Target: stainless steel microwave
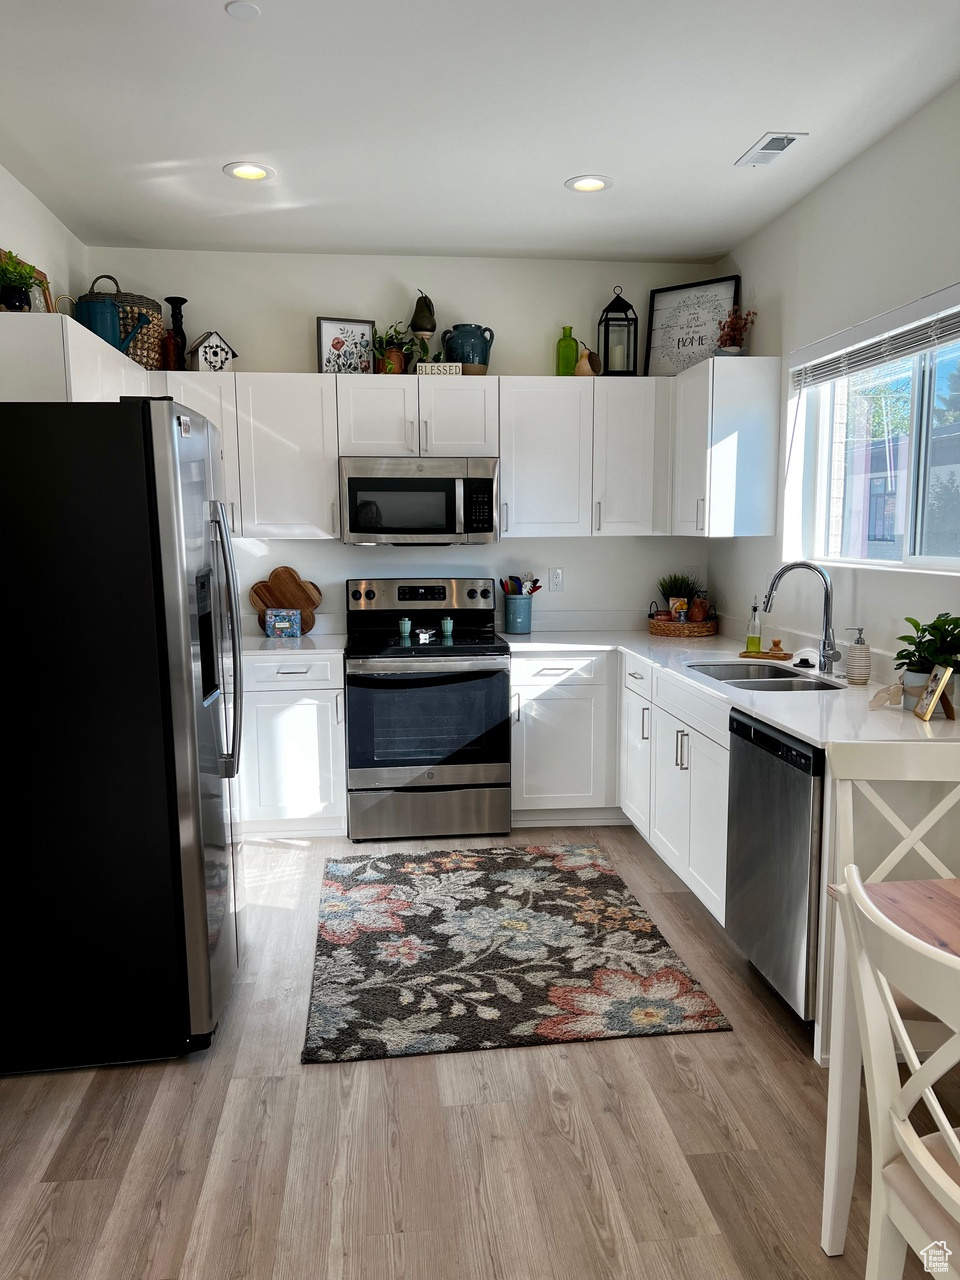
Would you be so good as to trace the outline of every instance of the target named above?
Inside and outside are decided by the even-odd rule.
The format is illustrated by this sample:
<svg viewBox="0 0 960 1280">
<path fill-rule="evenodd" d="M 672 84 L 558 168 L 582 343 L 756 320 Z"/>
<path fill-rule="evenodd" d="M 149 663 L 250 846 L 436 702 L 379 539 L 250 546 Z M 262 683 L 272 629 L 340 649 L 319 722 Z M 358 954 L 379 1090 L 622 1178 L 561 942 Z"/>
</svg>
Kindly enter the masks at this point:
<svg viewBox="0 0 960 1280">
<path fill-rule="evenodd" d="M 499 458 L 452 458 L 340 457 L 340 482 L 342 542 L 357 545 L 438 545 L 491 543 L 499 541 Z"/>
</svg>

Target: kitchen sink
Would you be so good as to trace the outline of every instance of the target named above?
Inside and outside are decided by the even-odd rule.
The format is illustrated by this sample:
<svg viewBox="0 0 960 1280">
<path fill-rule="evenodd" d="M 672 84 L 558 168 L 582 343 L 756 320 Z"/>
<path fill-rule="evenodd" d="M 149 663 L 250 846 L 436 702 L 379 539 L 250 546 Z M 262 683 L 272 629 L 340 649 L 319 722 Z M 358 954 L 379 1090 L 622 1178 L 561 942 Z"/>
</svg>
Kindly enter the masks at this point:
<svg viewBox="0 0 960 1280">
<path fill-rule="evenodd" d="M 842 687 L 814 677 L 794 676 L 783 673 L 786 678 L 727 679 L 723 683 L 739 688 L 758 691 L 820 691 L 837 690 Z"/>
<path fill-rule="evenodd" d="M 755 680 L 760 679 L 778 681 L 796 679 L 806 679 L 806 677 L 798 677 L 795 671 L 775 663 L 749 662 L 735 663 L 707 663 L 703 664 L 693 663 L 687 664 L 691 669 L 721 681 Z"/>
</svg>

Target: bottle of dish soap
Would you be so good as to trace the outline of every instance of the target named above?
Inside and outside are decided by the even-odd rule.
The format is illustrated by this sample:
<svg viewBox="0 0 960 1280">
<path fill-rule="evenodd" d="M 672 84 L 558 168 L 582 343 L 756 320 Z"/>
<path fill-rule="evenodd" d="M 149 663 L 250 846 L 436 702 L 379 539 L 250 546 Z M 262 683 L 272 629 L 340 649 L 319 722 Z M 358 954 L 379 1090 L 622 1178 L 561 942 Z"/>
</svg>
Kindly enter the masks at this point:
<svg viewBox="0 0 960 1280">
<path fill-rule="evenodd" d="M 746 634 L 745 653 L 760 653 L 762 648 L 761 639 L 761 626 L 758 615 L 758 609 L 757 596 L 755 596 L 750 620 Z"/>
<path fill-rule="evenodd" d="M 869 681 L 871 669 L 871 661 L 870 646 L 863 640 L 863 627 L 850 627 L 845 630 L 857 632 L 857 637 L 848 649 L 846 665 L 846 672 L 848 685 L 866 685 Z"/>
</svg>

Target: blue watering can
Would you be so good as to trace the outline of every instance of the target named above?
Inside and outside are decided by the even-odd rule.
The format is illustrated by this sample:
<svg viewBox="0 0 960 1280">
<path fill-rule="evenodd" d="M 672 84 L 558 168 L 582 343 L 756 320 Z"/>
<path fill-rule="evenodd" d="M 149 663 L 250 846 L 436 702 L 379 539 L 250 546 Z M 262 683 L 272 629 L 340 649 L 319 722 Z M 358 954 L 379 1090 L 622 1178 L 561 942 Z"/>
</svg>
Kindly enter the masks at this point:
<svg viewBox="0 0 960 1280">
<path fill-rule="evenodd" d="M 55 306 L 65 297 L 74 304 L 74 319 L 116 349 L 125 354 L 137 333 L 151 322 L 151 317 L 142 311 L 138 313 L 137 322 L 128 334 L 121 340 L 119 307 L 116 301 L 101 294 L 94 295 L 95 285 L 103 278 L 113 280 L 119 294 L 119 284 L 110 276 L 102 276 L 93 281 L 89 293 L 74 300 L 65 294 L 57 298 Z"/>
</svg>

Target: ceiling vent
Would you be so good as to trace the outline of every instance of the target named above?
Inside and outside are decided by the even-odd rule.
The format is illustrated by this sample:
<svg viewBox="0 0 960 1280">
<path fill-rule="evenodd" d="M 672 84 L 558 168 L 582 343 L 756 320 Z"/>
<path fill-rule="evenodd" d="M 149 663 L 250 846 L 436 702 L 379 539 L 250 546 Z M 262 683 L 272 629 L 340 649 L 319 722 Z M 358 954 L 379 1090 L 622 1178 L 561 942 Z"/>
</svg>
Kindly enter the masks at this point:
<svg viewBox="0 0 960 1280">
<path fill-rule="evenodd" d="M 735 166 L 755 167 L 769 165 L 785 152 L 797 139 L 808 136 L 806 133 L 788 133 L 781 132 L 766 134 L 735 162 Z"/>
</svg>

